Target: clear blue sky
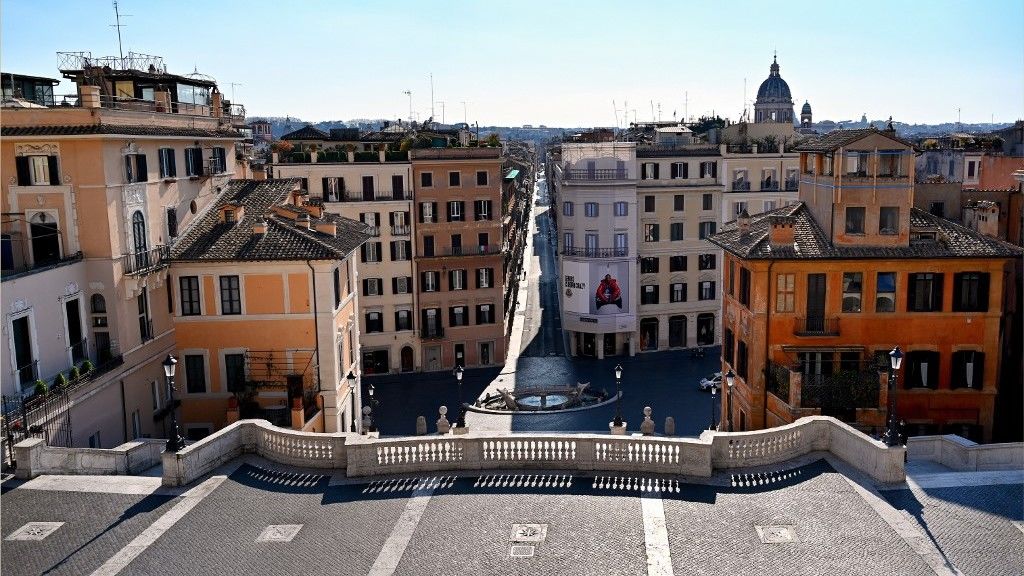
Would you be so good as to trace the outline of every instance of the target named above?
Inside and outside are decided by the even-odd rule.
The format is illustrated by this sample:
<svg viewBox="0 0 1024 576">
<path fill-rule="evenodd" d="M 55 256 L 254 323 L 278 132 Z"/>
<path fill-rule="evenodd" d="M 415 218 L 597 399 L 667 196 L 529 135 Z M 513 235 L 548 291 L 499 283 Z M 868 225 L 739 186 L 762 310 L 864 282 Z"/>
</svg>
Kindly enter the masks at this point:
<svg viewBox="0 0 1024 576">
<path fill-rule="evenodd" d="M 234 81 L 237 101 L 246 105 L 249 115 L 290 115 L 311 121 L 354 118 L 409 117 L 409 101 L 403 90 L 412 90 L 413 109 L 424 119 L 430 114 L 430 73 L 434 73 L 434 101 L 445 101 L 445 121 L 462 121 L 465 100 L 469 122 L 504 125 L 609 126 L 616 122 L 612 101 L 643 121 L 660 102 L 663 120 L 682 113 L 687 92 L 691 117 L 714 111 L 735 119 L 743 108 L 744 78 L 749 101 L 768 72 L 773 50 L 778 50 L 781 71 L 799 105 L 809 99 L 817 119 L 892 118 L 909 123 L 956 121 L 959 106 L 963 122 L 1012 121 L 1024 116 L 1024 1 L 981 1 L 731 2 L 559 1 L 406 1 L 122 0 L 124 49 L 163 56 L 172 73 L 198 71 L 214 76 L 229 99 Z M 56 51 L 91 51 L 94 56 L 118 54 L 113 11 L 110 0 L 2 0 L 2 71 L 58 77 Z M 58 90 L 73 92 L 65 81 Z"/>
</svg>

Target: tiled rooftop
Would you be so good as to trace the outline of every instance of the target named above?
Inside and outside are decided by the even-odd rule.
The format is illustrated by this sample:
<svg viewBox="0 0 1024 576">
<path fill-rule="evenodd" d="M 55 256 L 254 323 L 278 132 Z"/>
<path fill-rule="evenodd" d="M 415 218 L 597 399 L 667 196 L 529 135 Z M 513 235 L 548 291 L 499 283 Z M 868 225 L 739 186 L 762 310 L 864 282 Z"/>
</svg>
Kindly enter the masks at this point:
<svg viewBox="0 0 1024 576">
<path fill-rule="evenodd" d="M 326 213 L 320 218 L 310 218 L 310 228 L 297 225 L 295 221 L 274 213 L 271 207 L 282 202 L 300 183 L 299 178 L 261 181 L 245 180 L 232 180 L 217 202 L 174 246 L 171 252 L 171 259 L 179 261 L 263 261 L 340 259 L 345 257 L 361 245 L 369 236 L 364 223 Z M 244 205 L 244 216 L 237 223 L 220 223 L 219 207 L 238 203 Z M 334 235 L 316 230 L 316 225 L 333 222 L 338 232 Z M 258 234 L 253 232 L 253 226 L 266 219 L 266 233 Z M 293 212 L 307 214 L 307 210 L 299 208 Z"/>
<path fill-rule="evenodd" d="M 913 148 L 914 144 L 900 138 L 888 132 L 874 127 L 859 129 L 846 129 L 834 130 L 818 138 L 805 141 L 794 148 L 799 152 L 831 152 L 872 134 L 878 134 L 889 138 L 900 144 Z"/>
<path fill-rule="evenodd" d="M 912 242 L 909 246 L 836 246 L 831 244 L 825 232 L 815 220 L 806 205 L 802 203 L 751 216 L 749 233 L 741 235 L 736 221 L 726 223 L 721 232 L 709 238 L 711 242 L 740 257 L 748 259 L 825 259 L 860 258 L 958 258 L 1019 257 L 1022 253 L 1021 249 L 1000 240 L 986 236 L 955 223 L 916 208 L 911 209 L 910 219 L 912 229 L 927 229 L 938 233 L 935 241 Z M 772 248 L 769 242 L 770 219 L 774 216 L 791 217 L 794 221 L 794 243 L 788 246 Z"/>
<path fill-rule="evenodd" d="M 6 137 L 27 136 L 98 135 L 158 136 L 195 137 L 222 138 L 241 138 L 241 134 L 237 131 L 232 129 L 223 129 L 211 130 L 199 128 L 161 126 L 156 125 L 83 124 L 85 125 L 21 126 L 0 126 L 0 136 Z"/>
</svg>

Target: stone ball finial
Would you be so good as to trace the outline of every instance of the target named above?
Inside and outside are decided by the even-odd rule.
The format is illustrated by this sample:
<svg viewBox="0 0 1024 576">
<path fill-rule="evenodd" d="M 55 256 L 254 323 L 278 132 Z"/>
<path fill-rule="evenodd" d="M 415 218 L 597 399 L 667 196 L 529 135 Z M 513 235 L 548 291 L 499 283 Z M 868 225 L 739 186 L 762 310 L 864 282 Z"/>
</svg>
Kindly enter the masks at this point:
<svg viewBox="0 0 1024 576">
<path fill-rule="evenodd" d="M 439 414 L 442 416 L 446 415 L 446 414 L 448 410 L 446 406 L 443 405 L 439 407 Z"/>
<path fill-rule="evenodd" d="M 372 410 L 370 406 L 364 406 L 362 409 L 362 413 L 365 415 L 369 415 L 370 414 Z"/>
<path fill-rule="evenodd" d="M 644 416 L 649 419 L 652 413 L 652 408 L 648 406 L 643 408 L 643 410 Z"/>
</svg>

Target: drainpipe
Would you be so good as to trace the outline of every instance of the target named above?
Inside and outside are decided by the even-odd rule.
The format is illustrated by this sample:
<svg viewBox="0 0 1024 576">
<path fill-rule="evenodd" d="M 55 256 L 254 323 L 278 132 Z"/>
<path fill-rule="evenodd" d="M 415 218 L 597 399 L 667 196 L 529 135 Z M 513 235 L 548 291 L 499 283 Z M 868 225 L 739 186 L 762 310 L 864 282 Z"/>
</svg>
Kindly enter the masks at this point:
<svg viewBox="0 0 1024 576">
<path fill-rule="evenodd" d="M 127 418 L 126 409 L 125 386 L 124 381 L 122 378 L 120 381 L 120 388 L 122 408 L 122 416 L 123 432 L 124 442 L 130 441 L 128 434 Z"/>
<path fill-rule="evenodd" d="M 772 285 L 772 281 L 771 272 L 775 262 L 773 259 L 769 264 L 766 283 L 767 289 L 766 295 L 767 297 L 766 313 L 765 340 L 764 349 L 765 353 L 764 358 L 764 363 L 762 369 L 762 374 L 764 391 L 763 414 L 763 426 L 767 429 L 767 394 L 766 385 L 768 373 L 769 352 L 770 320 L 771 309 L 770 302 L 770 293 Z"/>
<path fill-rule="evenodd" d="M 307 265 L 311 271 L 311 278 L 313 290 L 313 303 L 314 325 L 316 372 L 317 391 L 322 395 L 322 387 L 320 375 L 319 340 L 317 306 L 317 293 L 315 279 L 315 271 L 310 260 L 306 260 Z M 326 429 L 326 414 L 324 413 L 325 420 L 324 425 Z"/>
</svg>

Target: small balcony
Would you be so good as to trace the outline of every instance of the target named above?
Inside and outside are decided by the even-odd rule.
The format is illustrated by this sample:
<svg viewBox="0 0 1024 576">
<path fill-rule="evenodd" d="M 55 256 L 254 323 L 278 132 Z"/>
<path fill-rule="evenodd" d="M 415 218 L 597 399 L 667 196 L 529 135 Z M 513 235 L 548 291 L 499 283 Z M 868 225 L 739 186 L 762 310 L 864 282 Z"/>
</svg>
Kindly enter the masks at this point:
<svg viewBox="0 0 1024 576">
<path fill-rule="evenodd" d="M 411 225 L 396 225 L 391 227 L 391 232 L 392 236 L 409 236 L 411 233 Z"/>
<path fill-rule="evenodd" d="M 2 281 L 12 280 L 75 263 L 83 260 L 83 256 L 82 252 L 76 252 L 75 254 L 54 259 L 37 262 L 31 266 L 16 267 L 2 271 Z"/>
<path fill-rule="evenodd" d="M 33 360 L 26 364 L 15 368 L 13 374 L 17 379 L 18 382 L 23 389 L 30 389 L 33 384 L 39 377 L 38 360 Z"/>
<path fill-rule="evenodd" d="M 806 337 L 832 337 L 839 336 L 839 317 L 827 317 L 817 316 L 815 317 L 796 317 L 794 325 L 794 335 Z"/>
<path fill-rule="evenodd" d="M 760 184 L 760 191 L 779 191 L 779 182 L 776 180 L 763 180 Z"/>
<path fill-rule="evenodd" d="M 617 258 L 626 257 L 629 251 L 628 247 L 602 248 L 567 247 L 562 250 L 562 254 L 566 256 L 571 256 L 593 258 Z"/>
<path fill-rule="evenodd" d="M 624 168 L 616 168 L 612 169 L 567 169 L 563 173 L 565 181 L 592 181 L 623 180 L 628 179 L 628 171 Z"/>
<path fill-rule="evenodd" d="M 426 339 L 440 339 L 444 337 L 444 330 L 442 326 L 439 325 L 435 327 L 424 326 L 421 330 L 421 338 Z"/>
<path fill-rule="evenodd" d="M 501 253 L 501 245 L 467 246 L 444 247 L 440 249 L 436 249 L 432 252 L 422 251 L 419 256 L 424 258 L 437 257 L 456 257 L 471 256 L 492 255 Z"/>
<path fill-rule="evenodd" d="M 169 247 L 165 245 L 161 245 L 150 249 L 122 255 L 121 259 L 124 274 L 131 276 L 143 276 L 164 268 L 168 266 Z"/>
<path fill-rule="evenodd" d="M 749 181 L 743 180 L 736 180 L 732 182 L 731 191 L 750 191 L 751 187 Z"/>
<path fill-rule="evenodd" d="M 790 192 L 794 191 L 798 191 L 799 185 L 798 180 L 793 179 L 785 181 L 785 191 Z"/>
<path fill-rule="evenodd" d="M 355 191 L 346 189 L 335 193 L 327 193 L 323 199 L 325 203 L 338 202 L 346 203 L 357 202 L 378 202 L 412 200 L 413 196 L 412 191 L 398 190 L 385 191 L 381 190 L 369 190 L 363 191 L 361 195 Z"/>
</svg>

